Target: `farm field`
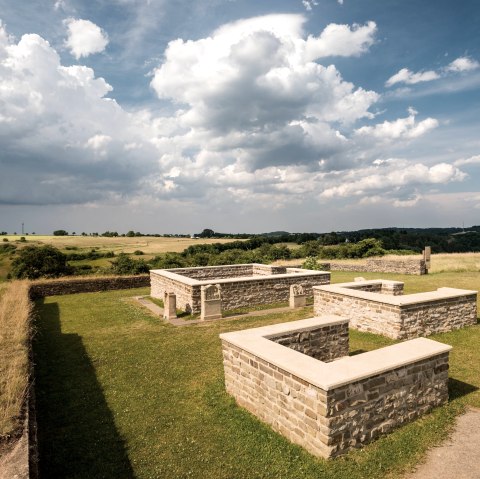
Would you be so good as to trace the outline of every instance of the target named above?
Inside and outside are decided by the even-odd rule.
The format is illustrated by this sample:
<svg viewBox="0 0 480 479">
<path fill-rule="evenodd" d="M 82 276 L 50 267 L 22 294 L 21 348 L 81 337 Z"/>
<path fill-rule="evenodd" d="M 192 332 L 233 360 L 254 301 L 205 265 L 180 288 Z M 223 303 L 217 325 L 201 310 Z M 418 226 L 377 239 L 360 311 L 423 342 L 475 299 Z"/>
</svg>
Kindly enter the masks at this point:
<svg viewBox="0 0 480 479">
<path fill-rule="evenodd" d="M 29 235 L 24 237 L 27 242 L 22 244 L 32 244 L 36 245 L 49 244 L 63 251 L 72 248 L 76 248 L 80 250 L 96 248 L 100 251 L 113 251 L 116 253 L 132 253 L 137 250 L 141 250 L 146 254 L 158 254 L 168 252 L 181 252 L 186 248 L 192 245 L 199 244 L 226 243 L 240 240 L 228 239 L 211 239 L 207 238 L 197 239 L 187 238 L 153 237 L 142 236 L 140 237 L 104 237 L 100 236 L 96 237 L 86 236 L 53 236 Z M 20 235 L 10 235 L 6 236 L 0 236 L 0 243 L 5 237 L 10 241 L 16 241 L 20 239 Z"/>
<path fill-rule="evenodd" d="M 278 478 L 316 478 L 329 479 L 400 478 L 420 460 L 428 448 L 442 441 L 452 426 L 455 418 L 468 405 L 480 407 L 480 378 L 477 367 L 480 361 L 480 325 L 431 338 L 453 346 L 450 362 L 450 402 L 421 419 L 343 458 L 330 461 L 317 459 L 293 445 L 239 407 L 224 391 L 221 347 L 218 335 L 223 332 L 304 318 L 312 316 L 312 308 L 246 319 L 227 319 L 216 322 L 177 328 L 163 323 L 131 300 L 132 295 L 149 293 L 145 289 L 49 297 L 38 303 L 37 335 L 34 343 L 40 450 L 40 471 L 43 477 L 122 478 Z M 480 289 L 480 272 L 460 273 L 451 272 L 420 276 L 382 275 L 382 277 L 405 281 L 406 293 L 428 290 L 443 286 Z M 379 336 L 351 331 L 351 351 L 376 349 L 393 342 Z M 351 281 L 359 273 L 333 272 L 332 282 Z M 363 273 L 366 278 L 379 277 L 377 273 Z"/>
</svg>

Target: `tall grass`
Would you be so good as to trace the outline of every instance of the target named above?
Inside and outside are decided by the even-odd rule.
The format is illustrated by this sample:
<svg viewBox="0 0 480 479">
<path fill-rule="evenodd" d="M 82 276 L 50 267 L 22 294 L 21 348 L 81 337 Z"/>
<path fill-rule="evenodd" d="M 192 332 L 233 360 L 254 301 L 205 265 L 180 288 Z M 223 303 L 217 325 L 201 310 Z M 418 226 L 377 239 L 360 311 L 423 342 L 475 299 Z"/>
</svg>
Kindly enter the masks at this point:
<svg viewBox="0 0 480 479">
<path fill-rule="evenodd" d="M 20 424 L 22 409 L 28 388 L 29 365 L 28 360 L 28 347 L 30 332 L 30 319 L 32 307 L 28 294 L 29 286 L 27 281 L 15 281 L 3 290 L 0 297 L 0 439 L 7 439 L 13 434 Z"/>
</svg>

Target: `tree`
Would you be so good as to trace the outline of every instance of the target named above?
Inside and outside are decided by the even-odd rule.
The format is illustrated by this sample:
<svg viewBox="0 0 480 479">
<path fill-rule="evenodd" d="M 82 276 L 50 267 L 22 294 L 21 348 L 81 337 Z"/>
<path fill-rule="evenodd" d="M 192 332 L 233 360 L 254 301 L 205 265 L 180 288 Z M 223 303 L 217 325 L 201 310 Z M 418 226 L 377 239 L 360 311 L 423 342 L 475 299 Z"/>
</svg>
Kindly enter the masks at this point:
<svg viewBox="0 0 480 479">
<path fill-rule="evenodd" d="M 12 277 L 19 279 L 35 279 L 43 277 L 48 278 L 53 278 L 70 274 L 73 272 L 67 261 L 67 257 L 55 247 L 48 245 L 39 247 L 37 246 L 28 246 L 20 250 L 12 262 L 12 269 L 11 273 Z"/>
<path fill-rule="evenodd" d="M 204 229 L 198 236 L 202 238 L 209 238 L 213 237 L 215 233 L 214 232 L 212 229 Z"/>
<path fill-rule="evenodd" d="M 61 229 L 59 230 L 55 230 L 53 233 L 54 236 L 67 236 L 68 234 L 69 233 L 65 230 Z"/>
</svg>

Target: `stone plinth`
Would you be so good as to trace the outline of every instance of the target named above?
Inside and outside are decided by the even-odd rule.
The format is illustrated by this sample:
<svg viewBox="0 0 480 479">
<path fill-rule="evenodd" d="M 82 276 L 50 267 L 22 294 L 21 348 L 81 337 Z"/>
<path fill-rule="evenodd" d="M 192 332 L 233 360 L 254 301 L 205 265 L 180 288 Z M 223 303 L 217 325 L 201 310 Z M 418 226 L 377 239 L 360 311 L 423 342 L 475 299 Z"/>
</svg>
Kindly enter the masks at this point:
<svg viewBox="0 0 480 479">
<path fill-rule="evenodd" d="M 291 285 L 290 290 L 289 305 L 292 309 L 304 307 L 306 306 L 306 296 L 303 287 L 300 285 Z"/>
<path fill-rule="evenodd" d="M 451 347 L 425 338 L 415 339 L 377 350 L 348 357 L 348 321 L 333 315 L 229 333 L 221 334 L 226 389 L 239 404 L 293 442 L 300 445 L 316 456 L 327 458 L 346 453 L 349 449 L 361 446 L 401 425 L 413 420 L 448 400 L 448 360 Z"/>
<path fill-rule="evenodd" d="M 222 312 L 221 289 L 220 285 L 208 285 L 204 286 L 201 286 L 201 320 L 213 320 L 222 318 Z"/>
<path fill-rule="evenodd" d="M 165 292 L 164 295 L 164 319 L 169 320 L 177 318 L 176 309 L 176 297 L 174 293 L 169 293 Z"/>
</svg>

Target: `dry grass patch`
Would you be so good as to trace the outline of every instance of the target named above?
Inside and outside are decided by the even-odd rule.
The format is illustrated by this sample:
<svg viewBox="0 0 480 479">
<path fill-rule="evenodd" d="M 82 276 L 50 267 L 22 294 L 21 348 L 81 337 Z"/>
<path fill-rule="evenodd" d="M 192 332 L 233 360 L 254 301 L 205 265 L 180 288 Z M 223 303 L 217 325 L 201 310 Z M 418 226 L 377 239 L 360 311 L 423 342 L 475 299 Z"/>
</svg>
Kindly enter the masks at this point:
<svg viewBox="0 0 480 479">
<path fill-rule="evenodd" d="M 128 253 L 132 253 L 137 250 L 141 250 L 146 254 L 150 254 L 154 255 L 167 252 L 181 252 L 191 245 L 221 243 L 228 243 L 234 241 L 243 241 L 234 239 L 206 238 L 197 239 L 187 238 L 163 237 L 124 237 L 58 236 L 30 235 L 25 237 L 26 242 L 22 245 L 37 244 L 47 244 L 63 250 L 70 248 L 86 249 L 97 248 L 102 251 L 113 251 L 117 254 L 121 252 Z M 18 240 L 20 236 L 15 236 L 11 235 L 5 237 L 10 241 Z M 0 235 L 0 242 L 4 238 Z"/>
<path fill-rule="evenodd" d="M 18 281 L 9 284 L 0 295 L 0 439 L 8 439 L 19 425 L 22 409 L 27 392 L 29 368 L 28 363 L 28 343 L 30 331 L 29 321 L 32 307 L 28 294 L 28 281 Z"/>
</svg>

